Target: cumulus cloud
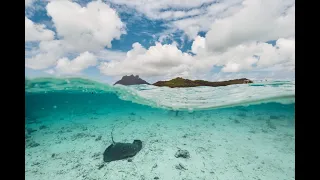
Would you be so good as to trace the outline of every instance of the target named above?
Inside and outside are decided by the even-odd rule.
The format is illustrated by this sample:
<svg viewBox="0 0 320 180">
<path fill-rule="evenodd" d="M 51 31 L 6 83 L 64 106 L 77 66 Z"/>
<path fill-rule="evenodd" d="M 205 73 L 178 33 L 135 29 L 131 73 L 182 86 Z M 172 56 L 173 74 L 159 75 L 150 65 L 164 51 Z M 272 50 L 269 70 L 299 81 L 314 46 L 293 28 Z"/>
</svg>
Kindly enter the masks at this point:
<svg viewBox="0 0 320 180">
<path fill-rule="evenodd" d="M 277 64 L 292 65 L 294 66 L 295 62 L 295 40 L 292 36 L 292 38 L 281 38 L 276 41 L 276 43 L 275 47 L 271 48 L 270 46 L 266 47 L 262 50 L 260 50 L 260 54 L 256 53 L 260 56 L 259 62 L 257 64 L 258 67 L 266 67 Z"/>
<path fill-rule="evenodd" d="M 242 71 L 251 70 L 255 67 L 256 69 L 270 67 L 278 64 L 289 65 L 294 64 L 295 58 L 295 42 L 294 38 L 281 38 L 276 41 L 275 47 L 270 44 L 262 42 L 255 42 L 247 43 L 235 46 L 228 49 L 228 51 L 222 52 L 205 52 L 202 58 L 213 63 L 212 65 L 223 66 L 222 72 L 237 72 Z"/>
<path fill-rule="evenodd" d="M 243 3 L 243 8 L 239 11 L 231 16 L 217 20 L 211 25 L 211 30 L 206 35 L 206 44 L 208 49 L 214 51 L 223 51 L 230 47 L 249 42 L 258 41 L 276 40 L 280 38 L 287 38 L 295 35 L 295 30 L 294 18 L 295 10 L 294 1 L 288 0 L 283 1 L 273 0 L 245 0 Z"/>
<path fill-rule="evenodd" d="M 114 10 L 108 4 L 98 1 L 78 4 L 74 1 L 55 1 L 49 2 L 46 8 L 48 15 L 52 17 L 53 25 L 55 27 L 58 40 L 53 40 L 55 35 L 52 31 L 46 29 L 44 25 L 36 24 L 26 17 L 26 41 L 41 41 L 38 48 L 26 50 L 26 67 L 37 69 L 46 69 L 46 72 L 64 74 L 77 74 L 88 67 L 98 65 L 101 73 L 110 76 L 118 76 L 132 74 L 156 78 L 162 75 L 162 79 L 180 76 L 188 78 L 214 78 L 218 79 L 239 77 L 243 75 L 247 76 L 246 72 L 266 72 L 265 76 L 272 76 L 277 72 L 283 75 L 288 71 L 294 71 L 295 61 L 295 27 L 294 19 L 295 7 L 294 0 L 223 0 L 214 3 L 210 0 L 189 1 L 173 0 L 159 0 L 155 1 L 135 0 L 106 0 L 116 4 L 125 5 L 126 8 L 132 8 L 145 15 L 152 20 L 162 20 L 169 28 L 159 34 L 158 43 L 147 48 L 138 43 L 132 44 L 132 50 L 125 52 L 108 50 L 104 47 L 111 47 L 112 40 L 120 38 L 125 32 L 125 25 Z M 175 33 L 181 33 L 181 29 L 185 33 L 180 37 L 186 37 L 193 40 L 191 48 L 188 52 L 182 52 L 174 41 Z M 221 69 L 217 76 L 211 77 L 210 73 L 215 65 Z M 198 35 L 200 31 L 208 31 L 204 38 Z M 265 42 L 271 40 L 277 41 L 274 46 Z"/>
<path fill-rule="evenodd" d="M 181 52 L 175 45 L 169 44 L 163 45 L 159 43 L 147 49 L 138 43 L 133 43 L 133 49 L 128 52 L 125 59 L 123 61 L 113 62 L 115 61 L 101 63 L 99 68 L 102 73 L 106 75 L 114 76 L 132 74 L 137 74 L 147 76 L 156 76 L 175 77 L 179 76 L 186 77 L 195 77 L 208 74 L 213 67 L 214 66 L 222 67 L 221 71 L 226 73 L 243 72 L 256 69 L 261 69 L 270 67 L 277 65 L 291 66 L 295 59 L 294 50 L 294 38 L 280 39 L 276 41 L 275 47 L 268 43 L 258 42 L 242 44 L 231 48 L 227 51 L 223 52 L 214 52 L 206 51 L 205 38 L 198 36 L 193 43 L 192 50 L 196 55 Z"/>
<path fill-rule="evenodd" d="M 81 53 L 79 56 L 72 60 L 70 60 L 67 58 L 62 58 L 57 61 L 57 64 L 55 68 L 56 72 L 60 74 L 75 74 L 79 73 L 83 70 L 91 66 L 95 66 L 97 63 L 97 59 L 94 54 L 87 52 L 83 52 L 85 53 Z"/>
<path fill-rule="evenodd" d="M 68 47 L 60 40 L 54 40 L 50 41 L 41 41 L 36 49 L 30 50 L 32 52 L 28 52 L 32 55 L 25 58 L 25 66 L 32 69 L 36 69 L 39 70 L 48 68 L 55 65 L 57 60 L 63 56 L 68 50 Z"/>
<path fill-rule="evenodd" d="M 35 41 L 50 40 L 54 39 L 54 32 L 50 30 L 46 29 L 45 25 L 41 24 L 36 24 L 32 21 L 26 17 L 25 18 L 25 41 Z"/>
<path fill-rule="evenodd" d="M 222 69 L 223 72 L 238 72 L 240 68 L 240 64 L 234 63 L 232 62 L 228 62 Z"/>
<path fill-rule="evenodd" d="M 87 4 L 83 7 L 74 2 L 68 1 L 49 1 L 46 7 L 48 15 L 52 17 L 53 25 L 56 30 L 58 40 L 53 40 L 54 34 L 52 31 L 44 29 L 45 25 L 36 25 L 31 20 L 26 17 L 26 41 L 40 41 L 38 47 L 26 50 L 25 66 L 32 69 L 43 70 L 55 67 L 54 71 L 50 69 L 50 73 L 70 74 L 79 72 L 92 65 L 96 65 L 97 59 L 106 61 L 115 60 L 119 60 L 126 56 L 124 52 L 114 52 L 110 50 L 106 50 L 105 47 L 111 47 L 111 43 L 113 39 L 119 39 L 121 34 L 125 33 L 125 25 L 121 20 L 115 10 L 111 8 L 107 4 L 100 1 L 94 1 Z M 71 57 L 75 57 L 76 55 L 80 55 L 72 61 L 67 58 Z"/>
<path fill-rule="evenodd" d="M 195 54 L 196 54 L 200 51 L 203 51 L 205 48 L 205 38 L 200 36 L 197 36 L 193 42 L 191 47 L 191 51 Z"/>
<path fill-rule="evenodd" d="M 125 59 L 126 55 L 126 52 L 112 50 L 104 49 L 100 51 L 95 53 L 95 56 L 101 61 L 121 61 L 121 60 Z"/>
<path fill-rule="evenodd" d="M 56 64 L 56 59 L 57 61 L 58 56 L 57 56 L 53 53 L 45 52 L 47 53 L 44 53 L 38 54 L 30 58 L 26 58 L 25 61 L 25 67 L 26 67 L 37 70 L 45 69 L 52 66 Z"/>
<path fill-rule="evenodd" d="M 125 33 L 125 24 L 121 20 L 115 10 L 111 8 L 107 4 L 100 1 L 93 1 L 87 4 L 86 7 L 82 7 L 78 4 L 74 2 L 68 1 L 53 1 L 48 3 L 46 7 L 49 16 L 51 16 L 59 38 L 63 38 L 67 43 L 71 45 L 80 52 L 87 51 L 96 51 L 101 49 L 105 47 L 111 47 L 111 43 L 113 39 L 119 39 L 121 35 Z"/>
<path fill-rule="evenodd" d="M 189 70 L 193 63 L 193 59 L 191 55 L 187 53 L 184 53 L 180 50 L 174 45 L 163 45 L 157 42 L 155 46 L 148 47 L 150 49 L 145 49 L 142 45 L 138 43 L 133 43 L 133 49 L 128 52 L 126 57 L 123 61 L 117 62 L 103 62 L 99 67 L 100 71 L 104 74 L 114 76 L 118 75 L 135 74 L 150 76 L 152 76 L 186 74 Z"/>
</svg>

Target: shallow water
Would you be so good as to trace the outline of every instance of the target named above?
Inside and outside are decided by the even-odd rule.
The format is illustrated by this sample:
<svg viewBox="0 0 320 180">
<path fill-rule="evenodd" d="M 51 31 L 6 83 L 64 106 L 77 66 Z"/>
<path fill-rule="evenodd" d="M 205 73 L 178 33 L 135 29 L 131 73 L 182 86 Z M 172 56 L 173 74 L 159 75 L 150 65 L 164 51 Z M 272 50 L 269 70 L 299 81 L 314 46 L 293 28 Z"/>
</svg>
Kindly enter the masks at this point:
<svg viewBox="0 0 320 180">
<path fill-rule="evenodd" d="M 152 86 L 114 87 L 85 80 L 57 79 L 26 80 L 25 106 L 26 134 L 26 159 L 25 163 L 26 179 L 35 180 L 52 179 L 153 179 L 157 177 L 161 179 L 206 179 L 210 180 L 215 179 L 267 179 L 282 179 L 286 180 L 295 178 L 295 148 L 294 83 L 287 82 L 268 85 L 264 84 L 228 87 L 218 89 L 209 87 L 190 89 L 181 89 L 157 88 Z M 110 133 L 113 128 L 114 141 L 119 142 L 131 142 L 135 139 L 143 140 L 143 148 L 137 155 L 132 158 L 132 162 L 125 160 L 103 163 L 102 152 L 112 143 Z M 190 158 L 176 158 L 175 154 L 179 148 L 188 151 Z M 238 90 L 242 88 L 251 93 L 252 100 L 248 102 L 248 94 Z M 164 101 L 164 97 L 171 97 Z"/>
</svg>

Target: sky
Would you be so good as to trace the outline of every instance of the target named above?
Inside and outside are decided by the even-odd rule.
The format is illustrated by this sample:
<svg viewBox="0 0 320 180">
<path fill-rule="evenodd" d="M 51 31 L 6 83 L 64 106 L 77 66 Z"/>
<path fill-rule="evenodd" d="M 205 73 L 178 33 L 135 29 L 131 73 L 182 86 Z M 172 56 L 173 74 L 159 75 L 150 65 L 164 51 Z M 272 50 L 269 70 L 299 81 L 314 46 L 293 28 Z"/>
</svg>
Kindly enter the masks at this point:
<svg viewBox="0 0 320 180">
<path fill-rule="evenodd" d="M 25 0 L 25 77 L 45 77 L 49 76 L 64 77 L 84 77 L 108 83 L 113 83 L 125 75 L 137 75 L 151 83 L 161 80 L 167 80 L 177 77 L 192 79 L 202 79 L 212 81 L 218 81 L 239 78 L 248 78 L 254 80 L 266 79 L 271 80 L 294 80 L 295 76 L 295 0 L 289 0 L 92 0 Z"/>
</svg>

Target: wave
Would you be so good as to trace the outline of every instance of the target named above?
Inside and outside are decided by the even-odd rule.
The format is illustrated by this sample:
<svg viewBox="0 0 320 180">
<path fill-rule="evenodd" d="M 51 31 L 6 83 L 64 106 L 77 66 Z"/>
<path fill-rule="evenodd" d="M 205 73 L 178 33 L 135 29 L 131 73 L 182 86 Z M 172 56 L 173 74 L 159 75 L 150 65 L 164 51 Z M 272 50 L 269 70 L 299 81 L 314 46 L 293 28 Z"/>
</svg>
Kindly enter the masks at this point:
<svg viewBox="0 0 320 180">
<path fill-rule="evenodd" d="M 178 88 L 158 87 L 151 85 L 143 85 L 125 86 L 119 85 L 113 86 L 87 79 L 81 78 L 37 78 L 33 79 L 25 79 L 25 93 L 47 93 L 54 92 L 77 93 L 114 93 L 122 100 L 158 108 L 162 108 L 176 110 L 187 110 L 191 111 L 198 110 L 237 106 L 241 105 L 245 106 L 254 104 L 258 104 L 270 102 L 275 102 L 285 104 L 290 104 L 295 103 L 295 83 L 288 81 L 258 82 L 258 83 L 233 85 L 220 87 L 204 87 Z"/>
</svg>

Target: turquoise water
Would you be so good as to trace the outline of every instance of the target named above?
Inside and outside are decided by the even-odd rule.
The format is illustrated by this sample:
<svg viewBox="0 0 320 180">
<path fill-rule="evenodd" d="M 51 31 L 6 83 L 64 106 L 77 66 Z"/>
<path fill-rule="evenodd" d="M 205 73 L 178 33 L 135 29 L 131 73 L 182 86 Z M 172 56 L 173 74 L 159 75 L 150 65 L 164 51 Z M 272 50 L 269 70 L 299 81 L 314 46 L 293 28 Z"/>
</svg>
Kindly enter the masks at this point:
<svg viewBox="0 0 320 180">
<path fill-rule="evenodd" d="M 210 87 L 186 88 L 161 88 L 147 85 L 127 87 L 119 86 L 112 86 L 88 80 L 77 78 L 65 79 L 44 78 L 40 79 L 26 80 L 25 105 L 26 149 L 26 179 L 127 179 L 260 179 L 294 179 L 295 161 L 295 138 L 294 123 L 295 119 L 294 82 L 283 81 L 229 86 L 216 88 Z M 116 142 L 131 142 L 135 139 L 140 139 L 143 143 L 143 148 L 131 161 L 125 160 L 103 163 L 102 153 L 111 143 L 110 133 L 114 127 L 114 138 Z M 175 154 L 179 148 L 188 151 L 190 158 L 176 158 Z"/>
</svg>

